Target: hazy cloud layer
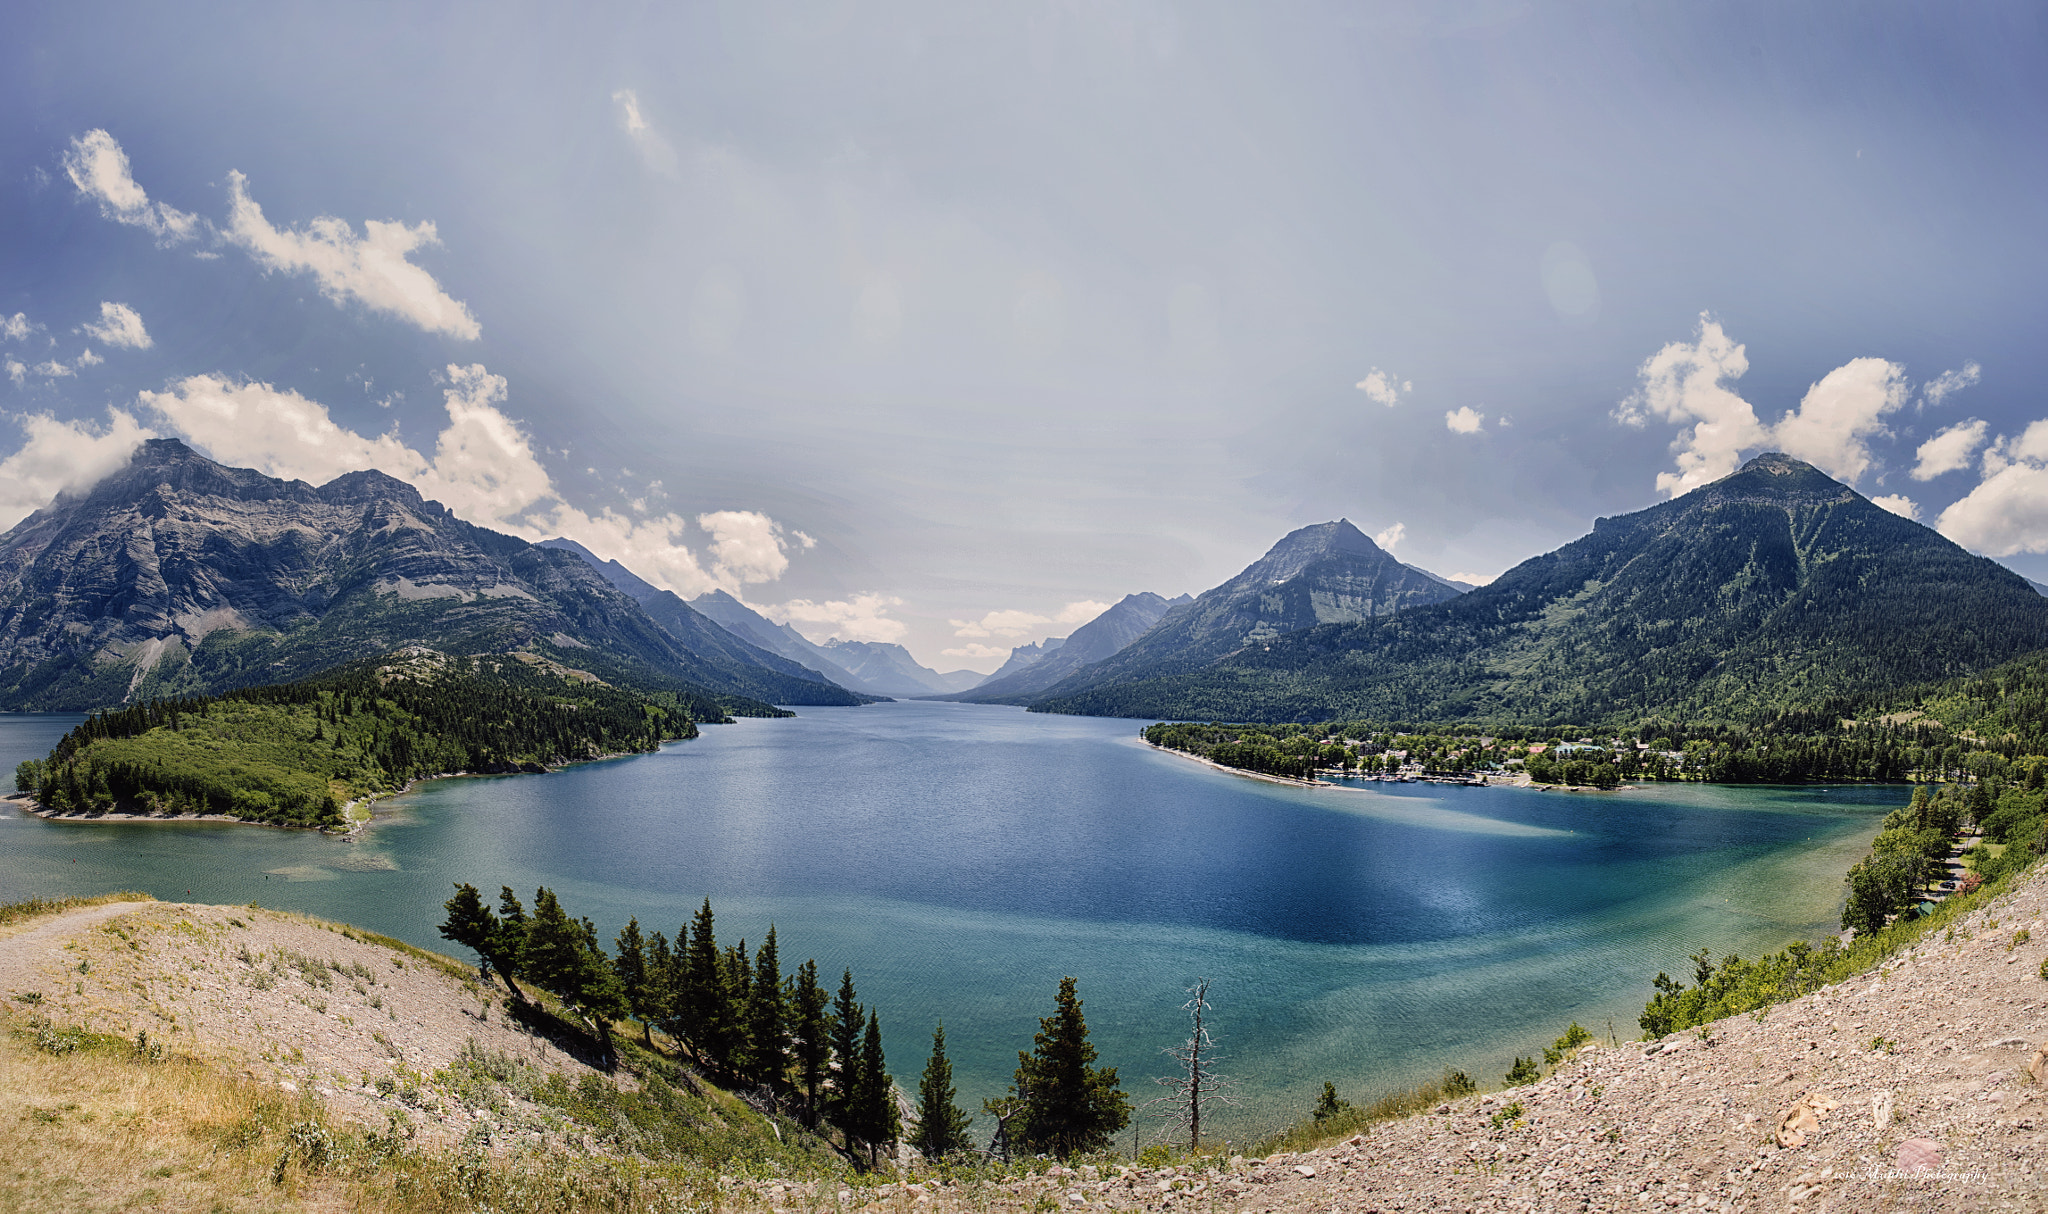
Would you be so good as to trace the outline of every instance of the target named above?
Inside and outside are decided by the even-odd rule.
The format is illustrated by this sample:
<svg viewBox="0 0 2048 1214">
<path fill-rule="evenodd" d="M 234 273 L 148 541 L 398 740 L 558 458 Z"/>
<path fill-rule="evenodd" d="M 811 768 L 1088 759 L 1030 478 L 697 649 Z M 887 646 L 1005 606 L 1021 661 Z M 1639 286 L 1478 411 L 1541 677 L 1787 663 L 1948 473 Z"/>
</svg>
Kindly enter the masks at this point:
<svg viewBox="0 0 2048 1214">
<path fill-rule="evenodd" d="M 815 642 L 833 639 L 891 643 L 900 641 L 909 628 L 904 622 L 886 615 L 889 609 L 904 606 L 900 597 L 876 593 L 862 593 L 840 600 L 816 601 L 798 598 L 778 605 L 761 605 L 756 609 L 776 623 L 787 623 Z"/>
</svg>

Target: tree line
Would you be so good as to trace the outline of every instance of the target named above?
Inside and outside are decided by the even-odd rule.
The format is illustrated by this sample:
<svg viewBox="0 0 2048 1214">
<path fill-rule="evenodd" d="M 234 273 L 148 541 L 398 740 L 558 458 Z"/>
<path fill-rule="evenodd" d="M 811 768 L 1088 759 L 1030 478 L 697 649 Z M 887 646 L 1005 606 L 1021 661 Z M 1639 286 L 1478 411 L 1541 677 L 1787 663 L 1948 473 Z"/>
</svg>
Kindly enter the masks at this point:
<svg viewBox="0 0 2048 1214">
<path fill-rule="evenodd" d="M 59 741 L 46 760 L 29 760 L 16 767 L 16 786 L 52 812 L 102 812 L 125 804 L 151 812 L 220 814 L 256 821 L 308 826 L 341 824 L 340 786 L 350 798 L 393 791 L 416 779 L 445 772 L 526 770 L 607 754 L 651 751 L 667 740 L 696 736 L 697 724 L 674 700 L 536 671 L 514 658 L 463 658 L 417 652 L 359 663 L 303 682 L 242 689 L 215 696 L 159 700 L 94 714 Z"/>
<path fill-rule="evenodd" d="M 784 973 L 776 930 L 772 923 L 751 956 L 745 939 L 721 945 L 710 899 L 671 938 L 629 920 L 606 952 L 590 919 L 570 916 L 552 890 L 538 889 L 531 913 L 509 887 L 502 887 L 494 909 L 471 884 L 458 883 L 439 934 L 477 953 L 485 972 L 503 980 L 517 1008 L 530 1004 L 523 983 L 550 993 L 586 1025 L 607 1069 L 618 1064 L 612 1024 L 637 1019 L 650 1047 L 658 1030 L 715 1080 L 792 1114 L 812 1131 L 840 1133 L 848 1153 L 871 1165 L 903 1135 L 894 1081 L 887 1067 L 878 1012 L 860 1002 L 850 967 L 833 993 L 822 983 L 815 959 Z M 1074 978 L 1065 978 L 1030 1050 L 1022 1051 L 1007 1095 L 984 1102 L 983 1109 L 997 1120 L 994 1150 L 1069 1155 L 1104 1149 L 1131 1114 L 1115 1068 L 1097 1067 Z M 970 1149 L 973 1118 L 959 1107 L 941 1023 L 918 1086 L 916 1127 L 907 1141 L 931 1159 Z"/>
</svg>

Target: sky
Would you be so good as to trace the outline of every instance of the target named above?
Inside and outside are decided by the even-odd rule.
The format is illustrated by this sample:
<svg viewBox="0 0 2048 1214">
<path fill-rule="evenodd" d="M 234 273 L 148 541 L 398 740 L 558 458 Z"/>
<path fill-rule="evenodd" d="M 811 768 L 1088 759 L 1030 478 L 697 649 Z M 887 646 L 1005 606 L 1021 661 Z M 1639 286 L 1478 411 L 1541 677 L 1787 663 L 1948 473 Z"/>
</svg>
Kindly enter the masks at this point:
<svg viewBox="0 0 2048 1214">
<path fill-rule="evenodd" d="M 1346 516 L 1409 563 L 1475 582 L 1778 448 L 2025 574 L 2048 581 L 2048 224 L 2048 11 L 2032 5 L 1012 3 L 5 6 L 0 30 L 0 528 L 120 467 L 145 436 L 179 436 L 220 461 L 317 483 L 364 466 L 403 476 L 466 519 L 535 540 L 563 533 L 688 598 L 718 586 L 815 638 L 899 641 L 931 667 L 993 670 L 1013 645 L 1064 634 L 1128 592 L 1197 593 L 1230 577 L 1292 528 Z"/>
</svg>

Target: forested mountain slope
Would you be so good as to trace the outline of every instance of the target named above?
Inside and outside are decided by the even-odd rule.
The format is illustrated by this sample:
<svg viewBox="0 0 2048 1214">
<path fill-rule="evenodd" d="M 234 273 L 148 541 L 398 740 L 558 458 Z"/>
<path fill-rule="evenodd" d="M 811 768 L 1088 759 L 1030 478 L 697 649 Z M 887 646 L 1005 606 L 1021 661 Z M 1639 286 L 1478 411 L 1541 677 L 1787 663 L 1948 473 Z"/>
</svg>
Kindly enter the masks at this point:
<svg viewBox="0 0 2048 1214">
<path fill-rule="evenodd" d="M 2048 645 L 2048 600 L 2004 566 L 1970 554 L 1925 526 L 1891 514 L 1805 463 L 1769 453 L 1715 484 L 1633 514 L 1597 521 L 1591 535 L 1524 563 L 1467 596 L 1366 622 L 1330 625 L 1250 643 L 1208 664 L 1125 666 L 1118 679 L 1055 687 L 1035 709 L 1103 715 L 1246 720 L 1610 721 L 1660 714 L 1743 721 L 1825 704 L 1871 703 L 1915 685 L 1978 671 Z"/>
<path fill-rule="evenodd" d="M 839 685 L 824 673 L 746 640 L 699 612 L 678 595 L 647 583 L 616 560 L 605 561 L 570 539 L 543 540 L 539 546 L 578 554 L 616 589 L 633 599 L 659 626 L 701 662 L 731 679 L 734 686 L 774 703 L 792 705 L 855 705 L 865 699 Z"/>
<path fill-rule="evenodd" d="M 1166 612 L 1149 632 L 1104 660 L 1084 668 L 1044 690 L 1047 699 L 1063 703 L 1090 687 L 1153 679 L 1203 668 L 1241 649 L 1316 626 L 1369 620 L 1407 608 L 1456 599 L 1460 589 L 1447 581 L 1397 561 L 1345 519 L 1298 529 L 1278 541 L 1264 556 L 1230 580 Z"/>
<path fill-rule="evenodd" d="M 61 498 L 0 537 L 0 708 L 51 710 L 102 707 L 127 701 L 291 681 L 349 661 L 417 643 L 460 655 L 527 650 L 552 655 L 613 681 L 678 691 L 717 693 L 732 712 L 771 713 L 757 686 L 698 659 L 579 558 L 463 522 L 404 482 L 375 471 L 351 473 L 319 487 L 216 464 L 174 439 L 145 442 L 128 467 L 79 496 Z"/>
</svg>

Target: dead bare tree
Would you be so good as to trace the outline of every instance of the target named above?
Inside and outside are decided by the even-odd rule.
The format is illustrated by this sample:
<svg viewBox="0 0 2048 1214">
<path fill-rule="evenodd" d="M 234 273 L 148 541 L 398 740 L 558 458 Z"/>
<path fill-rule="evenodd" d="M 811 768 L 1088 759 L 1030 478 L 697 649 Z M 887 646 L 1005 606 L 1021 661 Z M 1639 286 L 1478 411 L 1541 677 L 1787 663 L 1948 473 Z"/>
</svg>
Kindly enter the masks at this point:
<svg viewBox="0 0 2048 1214">
<path fill-rule="evenodd" d="M 1188 1131 L 1189 1151 L 1200 1151 L 1202 1112 L 1211 1106 L 1240 1107 L 1234 1095 L 1232 1081 L 1214 1072 L 1212 1066 L 1217 1058 L 1206 1021 L 1210 1006 L 1206 996 L 1209 980 L 1200 978 L 1187 992 L 1191 998 L 1182 1006 L 1192 1016 L 1189 1036 L 1181 1043 L 1162 1052 L 1177 1062 L 1176 1074 L 1155 1080 L 1169 1092 L 1146 1105 L 1158 1117 Z"/>
</svg>

